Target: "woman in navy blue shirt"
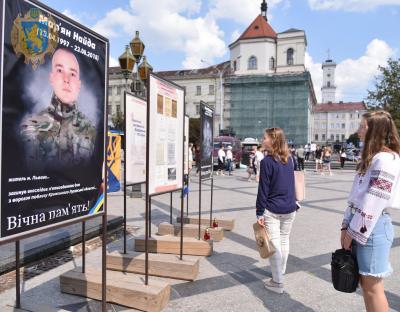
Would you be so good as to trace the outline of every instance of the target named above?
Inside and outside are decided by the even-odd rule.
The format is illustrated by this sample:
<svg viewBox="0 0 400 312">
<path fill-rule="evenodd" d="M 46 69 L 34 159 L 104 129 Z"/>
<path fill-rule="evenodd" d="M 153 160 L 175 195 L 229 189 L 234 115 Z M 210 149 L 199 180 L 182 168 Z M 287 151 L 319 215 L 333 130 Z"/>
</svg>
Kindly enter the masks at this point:
<svg viewBox="0 0 400 312">
<path fill-rule="evenodd" d="M 294 173 L 294 163 L 289 151 L 283 130 L 279 128 L 270 128 L 265 130 L 263 143 L 263 147 L 267 150 L 268 154 L 261 162 L 260 169 L 260 178 L 256 206 L 257 221 L 260 225 L 265 227 L 273 244 L 276 248 L 276 252 L 270 259 L 272 278 L 265 283 L 266 288 L 277 293 L 283 293 L 283 274 L 285 273 L 289 252 L 289 236 L 295 216 L 297 208 L 295 198 Z"/>
</svg>

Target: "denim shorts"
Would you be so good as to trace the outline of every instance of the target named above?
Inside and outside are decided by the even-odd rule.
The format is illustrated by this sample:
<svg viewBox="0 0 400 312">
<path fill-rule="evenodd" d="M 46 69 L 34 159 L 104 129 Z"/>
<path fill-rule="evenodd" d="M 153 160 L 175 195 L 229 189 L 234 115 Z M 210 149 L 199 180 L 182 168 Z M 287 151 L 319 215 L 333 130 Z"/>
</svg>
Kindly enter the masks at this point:
<svg viewBox="0 0 400 312">
<path fill-rule="evenodd" d="M 374 228 L 365 245 L 362 245 L 353 240 L 352 251 L 356 255 L 359 268 L 359 275 L 373 276 L 379 278 L 383 278 L 389 276 L 393 271 L 393 270 L 390 264 L 390 251 L 394 237 L 394 231 L 390 215 L 387 213 L 383 213 L 379 218 Z"/>
</svg>

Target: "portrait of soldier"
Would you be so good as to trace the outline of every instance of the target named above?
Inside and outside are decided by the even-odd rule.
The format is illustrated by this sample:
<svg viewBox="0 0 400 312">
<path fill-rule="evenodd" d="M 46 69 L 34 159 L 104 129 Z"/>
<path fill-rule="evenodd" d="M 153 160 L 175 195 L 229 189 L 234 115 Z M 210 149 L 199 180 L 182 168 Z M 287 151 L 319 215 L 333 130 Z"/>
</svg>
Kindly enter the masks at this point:
<svg viewBox="0 0 400 312">
<path fill-rule="evenodd" d="M 51 70 L 49 76 L 49 82 L 53 91 L 48 107 L 40 112 L 25 117 L 20 125 L 20 133 L 25 146 L 27 159 L 29 163 L 40 163 L 47 162 L 47 165 L 62 163 L 65 164 L 78 164 L 87 161 L 93 153 L 96 133 L 96 131 L 90 120 L 81 112 L 77 109 L 77 100 L 81 89 L 80 68 L 77 58 L 71 51 L 64 49 L 57 49 L 53 55 L 51 63 Z"/>
</svg>

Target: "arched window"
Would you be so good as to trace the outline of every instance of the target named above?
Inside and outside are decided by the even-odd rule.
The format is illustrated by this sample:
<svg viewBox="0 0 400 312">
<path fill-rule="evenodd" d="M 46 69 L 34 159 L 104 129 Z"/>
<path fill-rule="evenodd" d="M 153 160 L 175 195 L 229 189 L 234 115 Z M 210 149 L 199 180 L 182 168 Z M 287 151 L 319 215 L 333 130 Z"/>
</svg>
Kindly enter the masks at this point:
<svg viewBox="0 0 400 312">
<path fill-rule="evenodd" d="M 251 56 L 248 61 L 248 69 L 251 70 L 256 70 L 257 68 L 257 58 L 255 56 Z"/>
<path fill-rule="evenodd" d="M 235 61 L 237 60 L 233 61 L 233 71 L 236 71 L 237 69 L 237 61 Z"/>
<path fill-rule="evenodd" d="M 331 85 L 331 84 L 328 80 L 327 85 L 328 89 Z"/>
<path fill-rule="evenodd" d="M 269 66 L 270 70 L 274 70 L 275 68 L 275 61 L 274 57 L 271 57 L 269 61 Z"/>
<path fill-rule="evenodd" d="M 293 65 L 294 61 L 294 50 L 291 48 L 290 47 L 287 51 L 287 65 Z"/>
</svg>

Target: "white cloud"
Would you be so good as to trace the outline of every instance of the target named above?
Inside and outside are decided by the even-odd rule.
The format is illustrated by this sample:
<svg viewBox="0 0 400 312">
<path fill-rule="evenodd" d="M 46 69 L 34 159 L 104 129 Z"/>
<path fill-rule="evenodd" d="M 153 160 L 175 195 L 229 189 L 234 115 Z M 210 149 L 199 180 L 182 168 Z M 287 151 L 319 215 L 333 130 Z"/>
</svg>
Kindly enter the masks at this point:
<svg viewBox="0 0 400 312">
<path fill-rule="evenodd" d="M 93 30 L 108 38 L 112 38 L 120 36 L 124 36 L 127 33 L 131 33 L 133 28 L 134 30 L 138 24 L 137 18 L 126 10 L 120 8 L 116 8 L 108 12 L 104 18 L 100 20 L 93 26 Z"/>
<path fill-rule="evenodd" d="M 213 18 L 218 19 L 222 18 L 226 19 L 230 19 L 235 21 L 244 25 L 248 25 L 261 12 L 260 7 L 261 1 L 257 0 L 209 0 L 210 11 L 209 13 Z M 272 7 L 285 0 L 269 0 L 268 3 L 268 8 Z M 268 16 L 270 18 L 269 13 Z"/>
<path fill-rule="evenodd" d="M 119 62 L 118 61 L 116 58 L 110 56 L 109 62 L 109 66 L 114 67 L 119 66 Z"/>
<path fill-rule="evenodd" d="M 394 55 L 395 51 L 384 41 L 378 39 L 374 39 L 368 44 L 364 55 L 356 59 L 346 59 L 337 64 L 335 76 L 335 82 L 337 87 L 336 92 L 336 101 L 360 101 L 364 99 L 367 94 L 367 90 L 377 74 L 379 73 L 378 66 L 384 66 L 387 64 L 387 60 Z M 321 100 L 322 74 L 321 63 L 314 63 L 310 55 L 306 52 L 306 68 L 310 71 L 312 78 L 318 102 L 322 101 Z"/>
<path fill-rule="evenodd" d="M 321 102 L 321 90 L 322 84 L 323 74 L 321 66 L 323 64 L 319 63 L 314 63 L 313 59 L 312 58 L 307 51 L 305 54 L 305 65 L 306 69 L 310 72 L 312 78 L 314 89 L 316 96 L 318 102 Z"/>
<path fill-rule="evenodd" d="M 148 48 L 158 52 L 169 51 L 184 52 L 185 58 L 182 63 L 185 68 L 191 68 L 203 66 L 200 61 L 203 58 L 213 64 L 216 58 L 221 57 L 228 51 L 224 39 L 224 34 L 217 24 L 215 19 L 208 15 L 202 16 L 194 16 L 199 14 L 201 10 L 201 0 L 130 0 L 130 7 L 126 9 L 116 8 L 106 14 L 106 16 L 97 22 L 93 29 L 106 37 L 111 38 L 122 36 L 133 39 L 135 30 L 141 30 L 141 36 L 145 41 Z"/>
<path fill-rule="evenodd" d="M 309 6 L 314 10 L 334 10 L 357 11 L 362 11 L 360 12 L 372 10 L 380 6 L 395 5 L 400 5 L 400 0 L 308 0 Z"/>
<path fill-rule="evenodd" d="M 394 55 L 395 51 L 384 41 L 377 39 L 373 39 L 368 45 L 364 55 L 357 59 L 347 59 L 338 64 L 336 71 L 337 97 L 339 99 L 350 96 L 360 94 L 365 94 L 365 96 L 370 83 L 379 72 L 378 67 L 379 65 L 384 66 L 387 64 L 387 60 Z"/>
<path fill-rule="evenodd" d="M 61 13 L 72 19 L 80 23 L 81 23 L 80 18 L 78 16 L 68 9 L 65 10 Z"/>
<path fill-rule="evenodd" d="M 231 35 L 231 41 L 232 43 L 236 41 L 240 36 L 241 35 L 241 31 L 237 29 L 233 31 Z"/>
</svg>

